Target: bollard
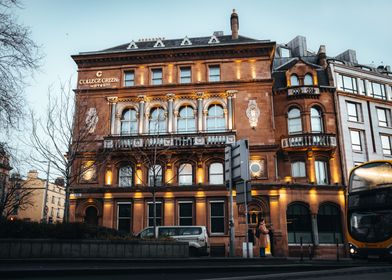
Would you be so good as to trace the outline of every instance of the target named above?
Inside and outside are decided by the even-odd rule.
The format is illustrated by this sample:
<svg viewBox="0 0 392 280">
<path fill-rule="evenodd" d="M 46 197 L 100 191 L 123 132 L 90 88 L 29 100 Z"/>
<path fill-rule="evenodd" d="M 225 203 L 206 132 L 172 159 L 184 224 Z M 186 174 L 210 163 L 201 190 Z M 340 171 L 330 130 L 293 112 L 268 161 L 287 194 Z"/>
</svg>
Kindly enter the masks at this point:
<svg viewBox="0 0 392 280">
<path fill-rule="evenodd" d="M 336 258 L 339 263 L 339 245 L 338 238 L 336 238 Z"/>
<path fill-rule="evenodd" d="M 303 261 L 303 239 L 304 238 L 300 237 L 300 261 Z"/>
<path fill-rule="evenodd" d="M 308 250 L 309 260 L 312 260 L 312 251 L 310 243 L 308 246 Z"/>
</svg>

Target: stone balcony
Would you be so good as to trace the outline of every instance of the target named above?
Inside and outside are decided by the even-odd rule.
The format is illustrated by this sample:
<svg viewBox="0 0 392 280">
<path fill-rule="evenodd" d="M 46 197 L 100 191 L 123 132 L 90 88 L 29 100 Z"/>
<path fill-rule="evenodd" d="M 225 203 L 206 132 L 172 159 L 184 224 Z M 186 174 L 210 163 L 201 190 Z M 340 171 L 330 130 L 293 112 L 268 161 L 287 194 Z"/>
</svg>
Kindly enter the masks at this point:
<svg viewBox="0 0 392 280">
<path fill-rule="evenodd" d="M 309 133 L 305 134 L 301 134 L 291 135 L 286 138 L 281 139 L 281 146 L 283 150 L 293 150 L 307 148 L 317 148 L 327 150 L 334 149 L 337 145 L 337 139 L 335 134 L 315 133 Z"/>
<path fill-rule="evenodd" d="M 171 148 L 194 147 L 223 147 L 228 144 L 233 144 L 236 140 L 235 131 L 222 131 L 220 132 L 183 133 L 154 135 L 150 134 L 128 135 L 117 135 L 105 137 L 103 143 L 104 149 L 115 150 L 128 150 L 137 149 L 160 148 Z"/>
<path fill-rule="evenodd" d="M 290 98 L 318 98 L 320 94 L 320 90 L 319 87 L 315 86 L 294 86 L 287 89 L 287 97 Z"/>
</svg>

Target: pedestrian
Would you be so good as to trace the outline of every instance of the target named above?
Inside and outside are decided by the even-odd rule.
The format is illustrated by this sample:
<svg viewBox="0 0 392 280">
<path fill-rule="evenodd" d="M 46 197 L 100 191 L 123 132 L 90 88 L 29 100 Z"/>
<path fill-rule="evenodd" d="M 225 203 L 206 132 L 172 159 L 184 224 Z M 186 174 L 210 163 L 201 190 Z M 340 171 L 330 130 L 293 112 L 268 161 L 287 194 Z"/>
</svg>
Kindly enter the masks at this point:
<svg viewBox="0 0 392 280">
<path fill-rule="evenodd" d="M 258 245 L 260 249 L 260 257 L 265 257 L 265 249 L 268 245 L 268 236 L 267 236 L 269 232 L 267 228 L 266 227 L 264 219 L 261 219 L 258 224 L 257 228 L 256 229 L 256 236 L 258 240 Z"/>
</svg>

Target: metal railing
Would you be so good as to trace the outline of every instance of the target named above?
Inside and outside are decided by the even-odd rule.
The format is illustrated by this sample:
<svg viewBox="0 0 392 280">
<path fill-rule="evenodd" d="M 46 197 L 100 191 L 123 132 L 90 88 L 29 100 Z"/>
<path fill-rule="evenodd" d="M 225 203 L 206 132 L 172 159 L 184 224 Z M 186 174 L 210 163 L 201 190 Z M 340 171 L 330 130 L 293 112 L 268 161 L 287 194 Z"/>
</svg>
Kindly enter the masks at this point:
<svg viewBox="0 0 392 280">
<path fill-rule="evenodd" d="M 319 96 L 320 94 L 320 90 L 318 87 L 314 86 L 294 86 L 296 87 L 292 87 L 288 88 L 287 92 L 287 96 L 290 97 L 297 97 L 315 96 Z"/>
<path fill-rule="evenodd" d="M 291 135 L 281 140 L 281 145 L 283 149 L 288 148 L 292 148 L 313 147 L 317 147 L 332 148 L 337 146 L 336 138 L 336 134 L 310 133 L 307 134 L 301 134 Z"/>
<path fill-rule="evenodd" d="M 155 135 L 151 134 L 129 135 L 121 135 L 109 136 L 104 138 L 104 148 L 107 149 L 119 150 L 138 148 L 151 148 L 155 147 L 166 148 L 187 147 L 200 146 L 221 146 L 234 143 L 236 139 L 234 131 L 223 131 L 221 132 L 213 132 L 191 133 L 184 134 L 180 133 Z"/>
</svg>

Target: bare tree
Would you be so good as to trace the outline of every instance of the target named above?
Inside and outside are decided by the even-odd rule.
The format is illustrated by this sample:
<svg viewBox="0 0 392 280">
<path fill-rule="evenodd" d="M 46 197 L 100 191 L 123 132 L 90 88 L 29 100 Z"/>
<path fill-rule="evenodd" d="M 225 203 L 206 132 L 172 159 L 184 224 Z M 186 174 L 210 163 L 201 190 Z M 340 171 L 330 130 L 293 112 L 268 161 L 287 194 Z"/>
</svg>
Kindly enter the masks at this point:
<svg viewBox="0 0 392 280">
<path fill-rule="evenodd" d="M 0 128 L 7 130 L 11 128 L 15 128 L 19 119 L 23 117 L 24 99 L 23 91 L 26 84 L 25 78 L 39 67 L 39 62 L 43 56 L 40 53 L 39 48 L 30 37 L 30 29 L 18 23 L 16 17 L 9 12 L 12 7 L 20 7 L 18 0 L 0 0 L 0 92 Z"/>
<path fill-rule="evenodd" d="M 34 191 L 37 190 L 29 187 L 26 183 L 26 181 L 21 179 L 20 174 L 14 173 L 8 182 L 4 182 L 5 187 L 1 194 L 0 201 L 0 212 L 2 217 L 8 218 L 13 215 L 17 215 L 17 211 L 21 210 L 25 210 L 34 205 L 33 200 Z"/>
<path fill-rule="evenodd" d="M 43 118 L 37 118 L 34 112 L 31 113 L 32 129 L 30 139 L 24 142 L 31 147 L 33 151 L 31 155 L 31 163 L 38 169 L 46 172 L 46 167 L 49 163 L 51 167 L 51 173 L 58 177 L 63 177 L 66 196 L 65 200 L 64 221 L 69 222 L 69 206 L 70 186 L 79 181 L 89 170 L 93 170 L 97 168 L 101 160 L 98 153 L 96 155 L 96 142 L 92 134 L 95 131 L 98 120 L 97 112 L 95 107 L 89 107 L 82 97 L 76 97 L 71 88 L 71 79 L 66 83 L 61 83 L 59 92 L 54 91 L 51 87 L 48 92 L 48 105 Z M 79 159 L 84 152 L 91 154 L 88 165 L 83 165 L 78 168 L 76 168 Z M 76 98 L 80 99 L 76 103 Z"/>
</svg>

